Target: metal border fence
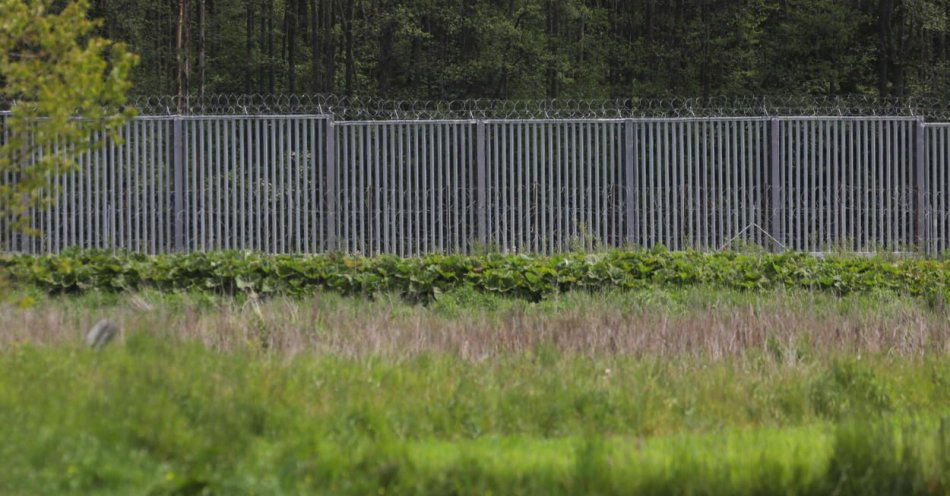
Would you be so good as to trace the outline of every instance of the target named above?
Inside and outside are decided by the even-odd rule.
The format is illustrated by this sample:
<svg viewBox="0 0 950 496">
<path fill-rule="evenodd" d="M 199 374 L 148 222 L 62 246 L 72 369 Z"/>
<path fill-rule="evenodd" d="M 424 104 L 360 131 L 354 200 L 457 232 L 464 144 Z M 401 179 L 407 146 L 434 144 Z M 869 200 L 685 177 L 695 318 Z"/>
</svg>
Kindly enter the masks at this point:
<svg viewBox="0 0 950 496">
<path fill-rule="evenodd" d="M 0 246 L 5 252 L 54 253 L 70 247 L 126 250 L 149 253 L 230 249 L 285 253 L 319 253 L 335 251 L 370 254 L 468 253 L 478 249 L 543 253 L 631 246 L 715 250 L 747 243 L 772 249 L 823 252 L 834 250 L 941 253 L 950 249 L 950 124 L 926 123 L 919 117 L 890 116 L 680 117 L 645 118 L 337 120 L 331 114 L 138 116 L 121 130 L 119 140 L 96 135 L 102 147 L 77 157 L 78 168 L 49 181 L 57 190 L 57 201 L 50 210 L 31 212 L 30 223 L 43 235 L 30 237 L 3 229 Z"/>
</svg>

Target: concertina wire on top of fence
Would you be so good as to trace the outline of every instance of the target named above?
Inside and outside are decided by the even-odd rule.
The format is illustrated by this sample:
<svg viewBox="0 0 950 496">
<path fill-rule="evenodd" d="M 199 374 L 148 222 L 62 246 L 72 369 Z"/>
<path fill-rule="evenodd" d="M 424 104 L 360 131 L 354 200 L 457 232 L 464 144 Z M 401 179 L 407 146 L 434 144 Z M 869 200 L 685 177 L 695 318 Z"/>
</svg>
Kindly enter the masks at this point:
<svg viewBox="0 0 950 496">
<path fill-rule="evenodd" d="M 133 95 L 128 103 L 142 115 L 152 116 L 191 115 L 273 115 L 302 114 L 331 115 L 336 120 L 506 119 L 583 119 L 606 118 L 715 117 L 824 116 L 855 116 L 922 117 L 928 121 L 950 121 L 950 99 L 942 97 L 877 97 L 861 95 L 829 96 L 741 96 L 601 99 L 591 98 L 532 99 L 518 100 L 501 99 L 405 100 L 326 94 L 207 94 L 203 96 L 151 95 Z M 12 102 L 0 100 L 0 110 L 8 110 Z"/>
<path fill-rule="evenodd" d="M 31 222 L 44 235 L 34 238 L 4 231 L 0 246 L 9 251 L 56 252 L 68 247 L 133 250 L 150 253 L 220 249 L 249 249 L 275 253 L 344 251 L 352 253 L 414 255 L 433 252 L 470 252 L 481 247 L 510 252 L 553 252 L 638 245 L 715 250 L 744 241 L 769 248 L 821 252 L 833 249 L 942 252 L 950 249 L 950 127 L 910 117 L 775 117 L 372 120 L 344 121 L 318 115 L 140 116 L 122 129 L 120 142 L 97 136 L 104 146 L 78 158 L 79 168 L 50 182 L 59 190 L 57 205 L 48 212 L 33 212 Z"/>
</svg>

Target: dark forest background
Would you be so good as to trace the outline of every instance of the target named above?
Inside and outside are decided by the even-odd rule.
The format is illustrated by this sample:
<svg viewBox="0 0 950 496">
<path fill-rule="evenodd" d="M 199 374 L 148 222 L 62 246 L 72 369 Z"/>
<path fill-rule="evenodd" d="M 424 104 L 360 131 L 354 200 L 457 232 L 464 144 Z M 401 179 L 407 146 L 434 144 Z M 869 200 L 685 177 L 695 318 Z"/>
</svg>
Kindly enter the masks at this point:
<svg viewBox="0 0 950 496">
<path fill-rule="evenodd" d="M 509 98 L 602 98 L 741 95 L 801 95 L 950 96 L 950 59 L 947 52 L 950 6 L 949 0 L 328 0 L 93 0 L 92 15 L 104 19 L 100 35 L 127 42 L 142 58 L 134 76 L 136 94 L 287 93 L 329 93 L 406 99 Z"/>
</svg>

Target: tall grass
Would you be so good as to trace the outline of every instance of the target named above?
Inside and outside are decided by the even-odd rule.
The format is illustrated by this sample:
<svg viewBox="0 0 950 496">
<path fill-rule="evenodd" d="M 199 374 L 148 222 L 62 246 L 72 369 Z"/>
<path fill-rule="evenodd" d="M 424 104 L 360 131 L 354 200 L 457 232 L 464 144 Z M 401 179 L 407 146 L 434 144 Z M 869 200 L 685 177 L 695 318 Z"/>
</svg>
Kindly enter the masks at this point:
<svg viewBox="0 0 950 496">
<path fill-rule="evenodd" d="M 753 351 L 764 353 L 777 360 L 794 362 L 817 352 L 874 353 L 914 356 L 950 352 L 950 316 L 944 308 L 935 309 L 924 300 L 884 292 L 838 297 L 819 292 L 784 290 L 751 292 L 694 287 L 674 290 L 652 289 L 625 292 L 567 293 L 534 304 L 463 289 L 446 293 L 429 306 L 412 305 L 395 296 L 383 295 L 373 300 L 322 293 L 308 298 L 238 299 L 197 294 L 166 294 L 154 292 L 131 294 L 90 293 L 83 296 L 50 299 L 38 294 L 39 303 L 28 309 L 0 305 L 0 346 L 20 341 L 42 344 L 78 343 L 82 333 L 103 316 L 115 319 L 127 333 L 139 331 L 176 340 L 193 340 L 220 351 L 249 348 L 290 356 L 309 351 L 337 356 L 405 358 L 435 351 L 473 360 L 530 352 L 542 347 L 584 356 L 623 355 L 666 357 L 686 355 L 715 359 L 734 357 Z"/>
<path fill-rule="evenodd" d="M 535 304 L 463 291 L 451 292 L 424 308 L 384 295 L 372 301 L 322 294 L 306 299 L 278 298 L 264 301 L 183 294 L 90 294 L 69 298 L 46 298 L 0 308 L 0 494 L 946 494 L 950 489 L 950 369 L 947 314 L 924 301 L 881 293 L 838 297 L 801 291 L 737 292 L 692 288 L 597 294 L 566 294 Z M 119 339 L 100 352 L 83 346 L 83 332 L 102 316 L 116 319 L 124 329 Z"/>
<path fill-rule="evenodd" d="M 475 362 L 435 354 L 395 361 L 378 358 L 351 359 L 301 354 L 291 359 L 246 351 L 214 352 L 196 343 L 174 343 L 136 332 L 117 346 L 98 352 L 73 347 L 20 345 L 0 353 L 0 493 L 182 493 L 205 488 L 214 493 L 287 493 L 366 494 L 380 490 L 405 494 L 680 493 L 688 488 L 703 493 L 815 493 L 816 488 L 846 488 L 845 494 L 893 494 L 879 488 L 910 487 L 919 494 L 939 494 L 946 489 L 950 367 L 945 357 L 916 359 L 876 356 L 824 358 L 796 366 L 765 364 L 753 358 L 718 361 L 565 356 L 546 349 L 522 356 Z M 848 429 L 861 429 L 870 440 Z"/>
</svg>

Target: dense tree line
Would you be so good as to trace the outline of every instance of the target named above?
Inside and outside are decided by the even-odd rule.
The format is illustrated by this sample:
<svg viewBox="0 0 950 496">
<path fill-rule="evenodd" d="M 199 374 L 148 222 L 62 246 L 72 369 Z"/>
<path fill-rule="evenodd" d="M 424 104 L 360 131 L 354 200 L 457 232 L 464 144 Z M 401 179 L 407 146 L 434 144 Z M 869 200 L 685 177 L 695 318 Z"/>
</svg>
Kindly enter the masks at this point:
<svg viewBox="0 0 950 496">
<path fill-rule="evenodd" d="M 101 35 L 127 42 L 142 58 L 134 76 L 139 94 L 200 93 L 329 93 L 439 99 L 474 97 L 508 98 L 757 95 L 789 94 L 950 95 L 950 58 L 947 53 L 950 1 L 941 0 L 94 0 L 93 15 L 105 18 Z"/>
</svg>

